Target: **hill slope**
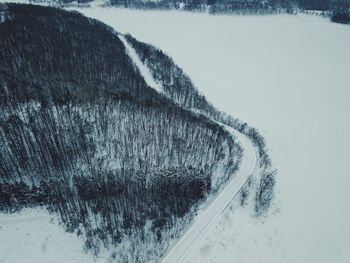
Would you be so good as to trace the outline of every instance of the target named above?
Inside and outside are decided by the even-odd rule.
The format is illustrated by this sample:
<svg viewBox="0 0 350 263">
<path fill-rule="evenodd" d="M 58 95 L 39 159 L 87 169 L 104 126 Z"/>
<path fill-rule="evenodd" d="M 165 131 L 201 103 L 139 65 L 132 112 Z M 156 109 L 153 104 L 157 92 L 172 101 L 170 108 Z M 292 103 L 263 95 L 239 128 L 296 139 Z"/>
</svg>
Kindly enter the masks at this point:
<svg viewBox="0 0 350 263">
<path fill-rule="evenodd" d="M 3 211 L 14 212 L 24 207 L 43 205 L 58 213 L 67 230 L 83 234 L 86 241 L 86 248 L 98 254 L 101 248 L 117 249 L 112 256 L 118 258 L 120 262 L 156 261 L 165 250 L 171 238 L 175 238 L 190 219 L 197 207 L 210 194 L 212 174 L 219 167 L 222 171 L 222 181 L 226 181 L 237 167 L 241 152 L 231 135 L 219 125 L 202 115 L 193 113 L 147 86 L 144 80 L 127 55 L 123 44 L 113 30 L 100 22 L 82 16 L 77 13 L 46 7 L 27 5 L 8 4 L 1 6 L 1 10 L 6 10 L 7 17 L 0 25 L 0 107 L 0 204 Z"/>
</svg>

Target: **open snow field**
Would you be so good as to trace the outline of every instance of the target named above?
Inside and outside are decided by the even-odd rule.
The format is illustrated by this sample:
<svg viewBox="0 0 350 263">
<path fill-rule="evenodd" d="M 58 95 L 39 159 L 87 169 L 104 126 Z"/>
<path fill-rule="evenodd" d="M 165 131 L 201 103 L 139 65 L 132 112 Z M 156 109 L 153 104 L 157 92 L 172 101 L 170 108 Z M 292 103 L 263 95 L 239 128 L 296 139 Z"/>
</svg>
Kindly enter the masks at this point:
<svg viewBox="0 0 350 263">
<path fill-rule="evenodd" d="M 350 262 L 350 212 L 349 208 L 350 194 L 349 188 L 350 182 L 349 162 L 350 134 L 349 114 L 350 110 L 350 27 L 331 23 L 325 19 L 309 16 L 264 16 L 258 17 L 214 16 L 176 12 L 135 11 L 119 9 L 96 9 L 80 9 L 84 14 L 101 20 L 123 33 L 130 33 L 140 40 L 154 44 L 172 56 L 176 62 L 190 75 L 197 86 L 216 106 L 260 129 L 267 138 L 273 160 L 279 171 L 277 180 L 275 204 L 267 218 L 252 219 L 247 209 L 227 209 L 219 221 L 207 234 L 188 258 L 188 262 L 252 263 L 263 262 L 328 262 Z"/>
<path fill-rule="evenodd" d="M 3 263 L 67 263 L 91 263 L 95 260 L 91 254 L 83 252 L 84 241 L 77 237 L 76 233 L 66 233 L 63 227 L 59 225 L 57 218 L 51 215 L 44 209 L 38 208 L 34 209 L 25 209 L 20 213 L 6 215 L 0 212 L 0 262 Z"/>
</svg>

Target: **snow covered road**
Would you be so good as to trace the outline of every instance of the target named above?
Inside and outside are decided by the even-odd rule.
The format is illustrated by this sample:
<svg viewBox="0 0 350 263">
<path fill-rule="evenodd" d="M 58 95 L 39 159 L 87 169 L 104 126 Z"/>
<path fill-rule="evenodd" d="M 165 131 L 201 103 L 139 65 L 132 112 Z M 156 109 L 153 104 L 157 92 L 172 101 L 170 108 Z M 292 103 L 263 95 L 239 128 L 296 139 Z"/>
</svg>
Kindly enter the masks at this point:
<svg viewBox="0 0 350 263">
<path fill-rule="evenodd" d="M 181 238 L 176 241 L 175 245 L 170 246 L 163 259 L 162 260 L 163 263 L 179 263 L 184 261 L 197 242 L 210 227 L 235 196 L 238 194 L 250 176 L 254 174 L 259 169 L 258 155 L 250 139 L 236 130 L 228 126 L 221 123 L 217 123 L 223 126 L 237 139 L 243 150 L 243 156 L 238 170 L 235 175 L 232 175 L 228 183 L 225 184 L 223 189 L 213 198 L 209 201 L 210 203 L 200 210 L 187 230 Z M 162 93 L 162 87 L 154 79 L 149 69 L 141 61 L 133 47 L 127 42 L 124 36 L 119 35 L 131 59 L 142 75 L 149 86 Z"/>
<path fill-rule="evenodd" d="M 250 175 L 254 174 L 258 169 L 258 160 L 257 153 L 250 140 L 244 135 L 232 128 L 225 125 L 225 126 L 238 140 L 243 150 L 243 155 L 240 166 L 238 171 L 224 187 L 224 189 L 219 193 L 205 210 L 199 212 L 195 218 L 191 226 L 187 231 L 166 254 L 162 261 L 164 263 L 179 263 L 184 261 L 196 244 L 198 240 L 200 240 L 204 233 L 210 228 L 221 213 L 230 202 L 240 191 L 248 179 Z"/>
<path fill-rule="evenodd" d="M 125 47 L 127 53 L 142 76 L 147 84 L 158 92 L 160 93 L 162 92 L 162 88 L 160 84 L 153 78 L 152 74 L 147 66 L 143 64 L 141 60 L 137 54 L 135 50 L 126 40 L 124 35 L 118 35 L 119 39 L 121 40 Z"/>
</svg>

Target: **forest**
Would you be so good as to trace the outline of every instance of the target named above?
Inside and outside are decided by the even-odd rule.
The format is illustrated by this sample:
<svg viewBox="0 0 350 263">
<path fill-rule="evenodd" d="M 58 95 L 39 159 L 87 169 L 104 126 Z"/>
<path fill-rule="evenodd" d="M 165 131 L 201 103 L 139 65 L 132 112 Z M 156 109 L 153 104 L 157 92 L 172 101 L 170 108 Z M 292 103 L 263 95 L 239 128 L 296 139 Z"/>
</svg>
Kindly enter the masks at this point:
<svg viewBox="0 0 350 263">
<path fill-rule="evenodd" d="M 85 240 L 86 248 L 97 256 L 104 249 L 112 250 L 111 261 L 124 262 L 150 262 L 159 260 L 172 239 L 176 238 L 194 215 L 198 206 L 220 187 L 239 166 L 242 150 L 230 133 L 207 116 L 189 110 L 167 96 L 159 94 L 147 85 L 127 54 L 117 32 L 102 23 L 79 14 L 49 7 L 13 4 L 1 4 L 1 10 L 6 10 L 6 18 L 0 25 L 0 125 L 0 211 L 13 214 L 25 207 L 42 206 L 59 215 L 67 231 L 74 232 Z M 220 178 L 214 178 L 213 174 L 220 168 Z"/>
</svg>

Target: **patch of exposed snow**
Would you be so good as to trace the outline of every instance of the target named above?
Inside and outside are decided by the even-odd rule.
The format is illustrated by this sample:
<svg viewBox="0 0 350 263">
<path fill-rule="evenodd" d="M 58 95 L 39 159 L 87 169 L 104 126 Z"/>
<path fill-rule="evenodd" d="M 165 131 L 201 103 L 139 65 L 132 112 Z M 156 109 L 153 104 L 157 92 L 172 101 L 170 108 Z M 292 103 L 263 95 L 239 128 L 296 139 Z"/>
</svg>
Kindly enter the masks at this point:
<svg viewBox="0 0 350 263">
<path fill-rule="evenodd" d="M 35 209 L 23 209 L 20 213 L 8 214 L 0 213 L 0 262 L 9 263 L 48 263 L 46 262 L 55 263 L 80 263 L 106 262 L 106 259 L 98 259 L 93 257 L 90 252 L 83 252 L 84 243 L 83 240 L 77 237 L 76 233 L 66 233 L 63 226 L 59 225 L 59 221 L 55 215 L 50 215 L 45 209 L 37 208 Z"/>
</svg>

